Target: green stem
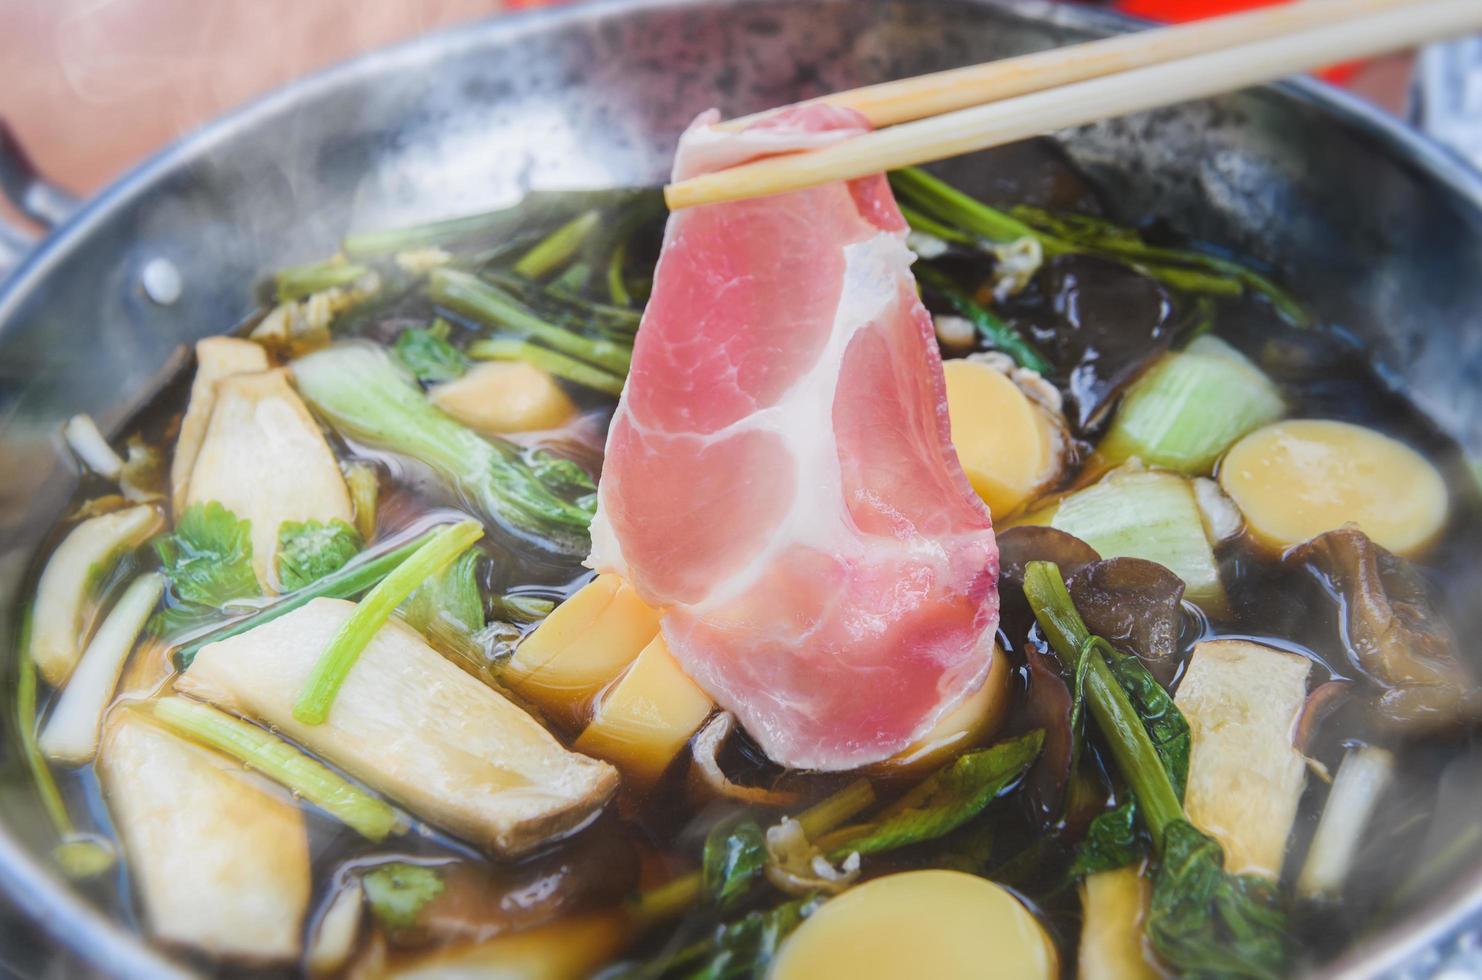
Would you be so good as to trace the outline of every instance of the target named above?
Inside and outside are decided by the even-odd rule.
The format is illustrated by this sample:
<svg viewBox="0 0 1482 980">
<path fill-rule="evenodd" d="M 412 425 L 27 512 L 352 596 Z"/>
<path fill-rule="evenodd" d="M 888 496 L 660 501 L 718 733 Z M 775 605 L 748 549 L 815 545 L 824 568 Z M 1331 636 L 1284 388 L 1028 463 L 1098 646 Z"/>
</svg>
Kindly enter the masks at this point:
<svg viewBox="0 0 1482 980">
<path fill-rule="evenodd" d="M 358 560 L 277 601 L 242 619 L 223 625 L 176 648 L 173 655 L 177 668 L 187 670 L 196 655 L 206 645 L 241 634 L 280 617 L 319 597 L 350 598 L 373 587 L 432 537 L 435 531 L 374 557 Z"/>
<path fill-rule="evenodd" d="M 889 178 L 895 192 L 914 204 L 919 213 L 953 223 L 975 236 L 995 242 L 1011 242 L 1027 237 L 1039 239 L 1047 256 L 1077 251 L 1074 245 L 1043 233 L 1003 212 L 993 208 L 917 168 L 905 168 L 890 173 Z"/>
<path fill-rule="evenodd" d="M 917 279 L 924 285 L 942 295 L 959 314 L 970 321 L 990 344 L 1008 354 L 1021 366 L 1042 374 L 1049 374 L 1052 366 L 1012 327 L 967 295 L 944 273 L 928 265 L 919 265 L 916 270 Z"/>
<path fill-rule="evenodd" d="M 180 697 L 166 697 L 153 704 L 153 715 L 166 727 L 226 753 L 281 784 L 373 841 L 381 841 L 399 827 L 400 819 L 390 805 L 360 789 L 267 730 L 248 723 L 203 703 Z"/>
<path fill-rule="evenodd" d="M 838 827 L 873 805 L 877 797 L 869 780 L 859 779 L 799 814 L 796 819 L 806 837 L 811 840 Z"/>
<path fill-rule="evenodd" d="M 930 217 L 907 204 L 900 204 L 899 207 L 909 226 L 914 230 L 948 242 L 977 248 L 978 242 L 973 236 Z"/>
<path fill-rule="evenodd" d="M 371 271 L 365 266 L 347 262 L 337 258 L 320 263 L 281 270 L 275 276 L 276 296 L 281 303 L 299 299 L 311 294 L 332 288 L 352 285 Z"/>
<path fill-rule="evenodd" d="M 627 307 L 632 305 L 632 298 L 627 288 L 624 276 L 624 269 L 627 253 L 627 244 L 626 239 L 615 246 L 609 259 L 606 277 L 609 295 L 613 304 L 619 307 Z"/>
<path fill-rule="evenodd" d="M 475 521 L 465 521 L 440 529 L 389 574 L 362 599 L 322 653 L 293 709 L 293 717 L 303 724 L 316 725 L 325 721 L 338 691 L 362 652 L 398 606 L 421 584 L 447 567 L 464 551 L 483 536 L 483 526 Z"/>
<path fill-rule="evenodd" d="M 603 368 L 615 374 L 626 375 L 631 359 L 631 350 L 625 346 L 601 339 L 588 338 L 549 323 L 537 316 L 508 293 L 470 274 L 440 267 L 429 275 L 429 294 L 434 302 L 495 328 L 509 329 L 529 335 L 555 349 Z"/>
<path fill-rule="evenodd" d="M 518 360 L 527 362 L 559 378 L 616 396 L 621 394 L 624 383 L 624 378 L 562 354 L 526 341 L 508 338 L 498 338 L 473 342 L 466 351 L 470 357 L 482 360 Z"/>
<path fill-rule="evenodd" d="M 531 279 L 541 279 L 567 265 L 580 250 L 584 242 L 598 227 L 601 221 L 601 213 L 593 210 L 581 214 L 560 226 L 523 255 L 514 265 L 514 271 Z"/>
<path fill-rule="evenodd" d="M 1157 846 L 1161 847 L 1164 830 L 1171 821 L 1183 819 L 1182 805 L 1138 713 L 1108 667 L 1098 647 L 1099 638 L 1092 636 L 1076 610 L 1057 566 L 1051 562 L 1035 561 L 1026 564 L 1024 593 L 1046 638 L 1073 675 L 1080 670 L 1080 657 L 1094 657 L 1086 675 L 1086 699 L 1092 715 L 1106 739 L 1117 767 L 1131 786 L 1139 804 L 1139 810 Z"/>
</svg>

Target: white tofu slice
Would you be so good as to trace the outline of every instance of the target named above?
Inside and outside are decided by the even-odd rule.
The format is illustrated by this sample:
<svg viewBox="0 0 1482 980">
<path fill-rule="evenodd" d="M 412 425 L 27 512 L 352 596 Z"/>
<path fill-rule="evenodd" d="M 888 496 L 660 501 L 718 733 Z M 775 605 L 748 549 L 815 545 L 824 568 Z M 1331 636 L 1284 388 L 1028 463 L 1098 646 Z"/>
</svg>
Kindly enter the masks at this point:
<svg viewBox="0 0 1482 980">
<path fill-rule="evenodd" d="M 252 341 L 231 337 L 210 337 L 197 342 L 195 349 L 197 365 L 186 412 L 182 419 L 170 471 L 172 512 L 177 520 L 186 508 L 188 483 L 215 403 L 216 382 L 233 375 L 266 371 L 270 365 L 264 348 Z"/>
<path fill-rule="evenodd" d="M 341 469 L 320 428 L 280 370 L 228 377 L 217 382 L 215 405 L 189 481 L 186 506 L 217 500 L 240 519 L 250 520 L 254 572 L 267 592 L 277 592 L 276 553 L 280 525 L 286 521 L 353 521 L 354 513 Z"/>
<path fill-rule="evenodd" d="M 567 750 L 527 713 L 435 652 L 416 632 L 394 620 L 383 627 L 366 647 L 339 692 L 324 725 L 306 725 L 293 718 L 292 709 L 324 648 L 355 607 L 349 601 L 321 598 L 253 630 L 204 647 L 176 688 L 266 723 L 390 797 L 428 821 L 504 855 L 518 855 L 583 825 L 614 793 L 619 779 L 613 766 Z"/>
<path fill-rule="evenodd" d="M 1252 873 L 1278 879 L 1306 777 L 1305 759 L 1291 744 L 1295 725 L 1305 702 L 1310 662 L 1301 656 L 1239 639 L 1198 643 L 1174 700 L 1191 726 L 1192 748 L 1184 809 L 1192 823 L 1215 838 L 1224 849 L 1226 869 L 1234 873 Z"/>
<path fill-rule="evenodd" d="M 71 672 L 81 654 L 91 623 L 85 622 L 92 587 L 123 553 L 137 547 L 164 525 L 160 513 L 152 506 L 137 506 L 90 518 L 75 526 L 50 557 L 38 583 L 33 611 L 30 650 L 44 680 L 58 687 Z"/>
<path fill-rule="evenodd" d="M 291 962 L 300 955 L 302 925 L 310 897 L 309 845 L 303 814 L 294 804 L 225 757 L 166 732 L 132 709 L 112 713 L 99 755 L 99 768 L 108 805 L 122 838 L 151 933 L 165 943 L 190 947 L 215 956 L 260 962 Z"/>
</svg>

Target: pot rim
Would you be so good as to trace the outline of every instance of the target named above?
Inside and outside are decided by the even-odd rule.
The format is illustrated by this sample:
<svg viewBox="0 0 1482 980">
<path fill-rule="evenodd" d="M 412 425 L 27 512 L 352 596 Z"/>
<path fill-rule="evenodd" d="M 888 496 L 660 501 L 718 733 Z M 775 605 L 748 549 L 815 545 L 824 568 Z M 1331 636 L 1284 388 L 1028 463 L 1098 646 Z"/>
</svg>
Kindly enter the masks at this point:
<svg viewBox="0 0 1482 980">
<path fill-rule="evenodd" d="M 635 12 L 701 6 L 746 5 L 756 0 L 594 0 L 585 4 L 509 13 L 451 26 L 360 55 L 309 74 L 255 98 L 176 139 L 116 179 L 45 236 L 0 283 L 0 332 L 30 293 L 112 213 L 139 200 L 159 182 L 243 129 L 247 129 L 303 100 L 375 74 L 387 61 L 416 66 L 457 49 L 510 40 L 558 26 L 597 22 Z M 94 967 L 115 976 L 133 978 L 187 977 L 192 975 L 81 897 L 0 823 L 0 891 L 53 940 Z M 1445 187 L 1482 225 L 1482 175 L 1462 158 L 1381 109 L 1347 92 L 1306 77 L 1260 86 L 1321 111 L 1373 141 L 1379 150 Z M 1482 909 L 1482 867 L 1477 867 L 1448 890 L 1399 923 L 1359 943 L 1320 973 L 1328 977 L 1368 976 L 1396 967 L 1425 948 L 1435 946 Z M 1110 11 L 1043 0 L 965 0 L 976 5 L 1000 8 L 1027 19 L 1096 34 L 1124 33 L 1145 23 Z M 3 715 L 12 725 L 17 722 L 8 710 Z M 848 0 L 809 0 L 836 4 Z"/>
</svg>

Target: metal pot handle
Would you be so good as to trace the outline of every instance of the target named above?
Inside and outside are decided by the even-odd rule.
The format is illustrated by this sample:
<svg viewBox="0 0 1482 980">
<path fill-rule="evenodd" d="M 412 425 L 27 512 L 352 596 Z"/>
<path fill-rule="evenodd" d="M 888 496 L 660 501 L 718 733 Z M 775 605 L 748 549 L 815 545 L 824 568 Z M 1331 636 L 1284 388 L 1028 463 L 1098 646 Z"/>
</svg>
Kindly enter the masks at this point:
<svg viewBox="0 0 1482 980">
<path fill-rule="evenodd" d="M 42 177 L 6 122 L 0 118 L 0 193 L 22 214 L 47 230 L 63 221 L 78 208 L 78 199 Z M 0 217 L 0 279 L 4 278 L 34 246 L 39 236 Z"/>
</svg>

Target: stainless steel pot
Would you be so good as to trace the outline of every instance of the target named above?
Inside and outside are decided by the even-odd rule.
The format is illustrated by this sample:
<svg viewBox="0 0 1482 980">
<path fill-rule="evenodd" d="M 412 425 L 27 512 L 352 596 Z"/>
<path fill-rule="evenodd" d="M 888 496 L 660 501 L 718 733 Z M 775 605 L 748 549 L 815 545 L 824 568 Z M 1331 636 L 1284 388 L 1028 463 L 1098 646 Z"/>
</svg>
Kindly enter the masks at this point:
<svg viewBox="0 0 1482 980">
<path fill-rule="evenodd" d="M 84 410 L 112 429 L 156 389 L 178 345 L 230 328 L 254 308 L 250 285 L 264 270 L 326 254 L 346 229 L 391 225 L 491 207 L 529 188 L 654 182 L 664 175 L 677 133 L 704 107 L 743 112 L 861 83 L 1015 54 L 1123 29 L 1127 23 L 1089 9 L 1031 0 L 618 0 L 503 19 L 431 36 L 357 60 L 288 87 L 188 137 L 131 173 L 51 231 L 0 287 L 0 649 L 12 649 L 17 597 L 39 538 L 58 515 L 75 481 L 55 437 L 66 416 Z M 1406 388 L 1470 452 L 1482 448 L 1482 179 L 1458 160 L 1354 100 L 1314 84 L 1294 82 L 1061 133 L 1067 152 L 1131 215 L 1159 213 L 1182 231 L 1270 261 L 1334 318 L 1375 344 L 1395 384 Z M 13 706 L 7 703 L 0 787 L 0 884 L 37 929 L 97 969 L 116 976 L 158 977 L 176 969 L 62 881 L 44 859 L 48 829 L 17 759 Z M 1330 969 L 1369 975 L 1435 950 L 1482 908 L 1482 868 L 1473 868 L 1456 888 Z M 9 146 L 0 146 L 0 185 L 43 223 L 58 220 L 70 203 L 30 178 Z M 10 234 L 0 242 L 17 251 L 23 236 Z M 3 678 L 14 677 L 14 657 L 4 658 Z"/>
</svg>

